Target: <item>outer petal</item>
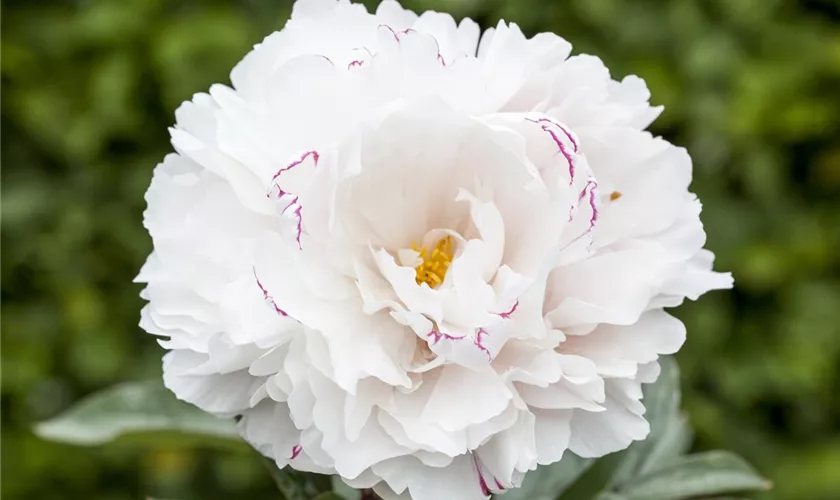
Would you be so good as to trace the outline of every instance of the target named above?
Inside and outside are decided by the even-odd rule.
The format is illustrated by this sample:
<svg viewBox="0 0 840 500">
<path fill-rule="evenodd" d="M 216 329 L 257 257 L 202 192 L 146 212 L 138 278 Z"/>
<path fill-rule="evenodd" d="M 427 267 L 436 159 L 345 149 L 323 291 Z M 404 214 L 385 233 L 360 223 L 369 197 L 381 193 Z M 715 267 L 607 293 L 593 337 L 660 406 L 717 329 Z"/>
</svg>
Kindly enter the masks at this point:
<svg viewBox="0 0 840 500">
<path fill-rule="evenodd" d="M 232 373 L 222 374 L 193 374 L 189 372 L 207 361 L 208 357 L 191 351 L 175 350 L 164 356 L 164 383 L 166 387 L 176 394 L 178 398 L 191 403 L 208 412 L 231 416 L 248 408 L 251 395 L 258 389 L 262 381 L 250 376 L 246 370 L 240 370 Z"/>
<path fill-rule="evenodd" d="M 620 384 L 607 380 L 607 398 L 604 404 L 606 411 L 595 413 L 588 412 L 581 410 L 574 410 L 571 422 L 571 437 L 569 443 L 569 449 L 577 455 L 585 458 L 596 457 L 624 449 L 634 441 L 644 439 L 650 431 L 650 426 L 641 414 L 645 409 L 631 404 L 640 398 L 642 390 L 638 389 L 638 397 L 634 398 L 623 392 Z"/>
<path fill-rule="evenodd" d="M 650 299 L 665 281 L 667 269 L 675 264 L 668 259 L 668 254 L 655 248 L 647 248 L 605 253 L 557 270 L 551 278 L 552 296 L 549 307 L 556 304 L 547 315 L 547 319 L 556 327 L 563 327 L 604 322 L 619 324 L 633 324 L 644 311 Z"/>
<path fill-rule="evenodd" d="M 407 457 L 384 462 L 374 467 L 374 472 L 381 477 L 394 493 L 401 494 L 407 491 L 412 500 L 438 500 L 444 498 L 457 498 L 467 500 L 483 500 L 489 498 L 489 490 L 483 490 L 482 481 L 477 471 L 470 455 L 461 455 L 448 466 L 439 468 L 426 467 L 413 457 Z"/>
<path fill-rule="evenodd" d="M 435 422 L 443 428 L 449 430 L 459 430 L 469 425 L 482 422 L 502 412 L 506 407 L 511 397 L 510 392 L 496 375 L 489 369 L 482 373 L 454 365 L 448 365 L 443 370 L 422 416 L 424 420 Z"/>
<path fill-rule="evenodd" d="M 638 365 L 654 361 L 661 354 L 674 354 L 685 342 L 686 330 L 681 321 L 660 310 L 652 310 L 643 314 L 635 324 L 625 326 L 602 324 L 586 335 L 571 336 L 558 348 L 566 353 L 573 353 L 594 361 L 598 371 L 601 375 L 613 377 L 634 377 Z"/>
</svg>

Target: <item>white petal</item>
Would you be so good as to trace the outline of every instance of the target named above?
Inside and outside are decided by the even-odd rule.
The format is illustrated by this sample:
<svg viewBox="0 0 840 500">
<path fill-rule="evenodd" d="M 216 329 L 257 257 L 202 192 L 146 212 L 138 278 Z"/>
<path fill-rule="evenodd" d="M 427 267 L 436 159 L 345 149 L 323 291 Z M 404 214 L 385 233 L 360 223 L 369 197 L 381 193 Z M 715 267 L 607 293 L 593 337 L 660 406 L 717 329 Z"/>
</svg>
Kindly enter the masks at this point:
<svg viewBox="0 0 840 500">
<path fill-rule="evenodd" d="M 489 369 L 479 372 L 453 365 L 449 365 L 444 367 L 422 416 L 424 420 L 436 423 L 446 430 L 459 430 L 469 425 L 482 422 L 502 412 L 508 404 L 511 394 L 495 373 Z"/>
<path fill-rule="evenodd" d="M 571 436 L 569 444 L 569 449 L 576 454 L 584 458 L 597 457 L 623 449 L 630 445 L 632 441 L 644 439 L 648 435 L 650 428 L 648 422 L 640 415 L 633 412 L 614 398 L 608 397 L 604 404 L 606 411 L 593 413 L 582 410 L 573 410 L 573 415 L 571 421 Z"/>
<path fill-rule="evenodd" d="M 262 403 L 257 406 L 244 412 L 241 419 L 237 424 L 237 428 L 243 438 L 263 454 L 275 460 L 278 467 L 283 468 L 301 452 L 297 448 L 300 441 L 300 433 L 294 426 L 288 416 L 288 408 L 284 404 L 270 403 Z"/>
<path fill-rule="evenodd" d="M 618 324 L 630 324 L 636 321 L 657 289 L 662 285 L 668 267 L 673 265 L 662 252 L 652 248 L 636 249 L 603 254 L 563 268 L 555 272 L 551 279 L 557 306 L 546 316 L 555 327 L 562 327 L 603 322 Z"/>
<path fill-rule="evenodd" d="M 494 480 L 489 482 L 488 486 L 494 489 L 496 481 L 506 486 L 513 483 L 514 470 L 522 471 L 536 468 L 537 446 L 535 439 L 535 422 L 534 415 L 529 412 L 523 412 L 517 420 L 516 425 L 497 434 L 477 451 L 476 455 L 492 475 Z"/>
<path fill-rule="evenodd" d="M 232 415 L 240 412 L 250 407 L 250 396 L 262 385 L 261 380 L 251 377 L 246 370 L 242 370 L 226 374 L 202 375 L 189 375 L 184 373 L 206 362 L 207 356 L 190 351 L 176 350 L 168 352 L 164 357 L 164 370 L 163 375 L 164 385 L 174 393 L 178 398 L 191 403 L 208 412 L 224 415 Z"/>
<path fill-rule="evenodd" d="M 601 374 L 615 376 L 634 376 L 636 365 L 653 361 L 661 354 L 673 354 L 681 347 L 685 340 L 686 330 L 681 321 L 660 310 L 653 310 L 643 314 L 636 323 L 627 326 L 602 324 L 586 335 L 570 337 L 560 348 L 563 352 L 581 355 L 593 360 Z M 625 366 L 629 363 L 633 366 L 629 369 Z"/>
<path fill-rule="evenodd" d="M 445 498 L 456 498 L 466 500 L 484 500 L 488 498 L 488 494 L 482 491 L 478 475 L 472 460 L 468 455 L 462 455 L 453 461 L 448 467 L 434 468 L 423 466 L 416 458 L 410 457 L 390 461 L 374 466 L 374 472 L 381 476 L 393 491 L 401 493 L 407 489 L 412 500 L 437 500 Z"/>
<path fill-rule="evenodd" d="M 337 0 L 297 0 L 294 4 L 292 15 L 292 19 L 311 18 L 315 18 L 325 16 L 333 10 L 337 4 Z"/>
<path fill-rule="evenodd" d="M 402 8 L 398 2 L 394 0 L 383 0 L 377 8 L 376 13 L 377 18 L 381 20 L 384 24 L 391 26 L 396 31 L 401 31 L 412 26 L 415 22 L 418 16 L 414 12 Z"/>
<path fill-rule="evenodd" d="M 573 412 L 569 410 L 537 410 L 535 414 L 535 427 L 537 460 L 540 465 L 547 465 L 561 460 L 564 452 L 568 449 L 571 435 L 571 420 Z"/>
</svg>

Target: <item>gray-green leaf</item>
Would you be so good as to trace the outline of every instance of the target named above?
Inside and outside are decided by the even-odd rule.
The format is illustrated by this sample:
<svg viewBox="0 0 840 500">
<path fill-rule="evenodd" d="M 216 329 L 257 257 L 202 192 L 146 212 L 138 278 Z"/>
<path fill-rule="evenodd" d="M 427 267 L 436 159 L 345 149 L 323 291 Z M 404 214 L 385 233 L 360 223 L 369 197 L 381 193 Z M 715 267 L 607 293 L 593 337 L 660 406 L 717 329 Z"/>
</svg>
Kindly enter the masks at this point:
<svg viewBox="0 0 840 500">
<path fill-rule="evenodd" d="M 345 500 L 344 497 L 334 492 L 324 492 L 315 497 L 313 500 Z"/>
<path fill-rule="evenodd" d="M 349 486 L 337 475 L 333 475 L 331 478 L 332 486 L 333 491 L 345 500 L 361 500 L 361 491 L 355 489 Z"/>
<path fill-rule="evenodd" d="M 621 494 L 607 491 L 608 492 L 602 492 L 597 495 L 593 500 L 627 500 L 627 498 Z"/>
<path fill-rule="evenodd" d="M 571 484 L 559 495 L 558 500 L 579 500 L 595 498 L 600 494 L 605 494 L 609 492 L 609 486 L 624 459 L 624 452 L 618 452 L 595 459 L 589 460 L 590 464 L 582 474 Z"/>
<path fill-rule="evenodd" d="M 771 483 L 760 476 L 753 468 L 737 455 L 722 451 L 713 451 L 680 458 L 673 461 L 670 465 L 626 483 L 621 489 L 620 494 L 630 500 L 677 500 L 704 495 L 717 495 L 745 491 L 769 489 Z"/>
<path fill-rule="evenodd" d="M 644 387 L 645 418 L 650 422 L 651 431 L 644 441 L 634 443 L 625 451 L 621 466 L 611 482 L 612 485 L 620 485 L 626 481 L 655 470 L 659 466 L 667 463 L 685 453 L 690 445 L 691 433 L 684 416 L 679 412 L 680 400 L 680 379 L 678 366 L 672 357 L 661 357 L 659 361 L 661 372 L 657 381 Z"/>
<path fill-rule="evenodd" d="M 328 496 L 323 497 L 324 494 L 331 493 L 331 486 L 330 477 L 325 475 L 320 474 L 300 472 L 289 467 L 279 469 L 276 465 L 275 461 L 266 457 L 261 455 L 260 458 L 268 470 L 278 488 L 286 500 L 312 500 L 316 498 L 323 500 L 328 500 L 332 498 L 342 498 L 333 493 L 333 497 Z"/>
<path fill-rule="evenodd" d="M 158 381 L 126 383 L 109 388 L 85 398 L 57 417 L 36 425 L 35 433 L 44 439 L 82 445 L 99 445 L 112 440 L 124 434 L 172 431 L 228 438 L 237 437 L 233 421 L 214 417 L 185 402 L 180 401 Z"/>
<path fill-rule="evenodd" d="M 510 490 L 499 498 L 506 500 L 554 500 L 560 494 L 572 485 L 578 477 L 592 465 L 593 461 L 588 459 L 584 459 L 567 452 L 560 462 L 551 465 L 538 467 L 535 471 L 528 472 L 520 488 Z"/>
</svg>

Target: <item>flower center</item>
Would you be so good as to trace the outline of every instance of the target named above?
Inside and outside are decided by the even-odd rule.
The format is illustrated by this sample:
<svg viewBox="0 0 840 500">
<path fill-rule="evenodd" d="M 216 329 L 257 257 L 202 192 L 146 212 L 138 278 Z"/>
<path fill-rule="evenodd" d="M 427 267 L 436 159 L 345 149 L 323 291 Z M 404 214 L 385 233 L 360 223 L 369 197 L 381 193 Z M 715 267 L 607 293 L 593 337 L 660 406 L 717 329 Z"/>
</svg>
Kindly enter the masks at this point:
<svg viewBox="0 0 840 500">
<path fill-rule="evenodd" d="M 419 253 L 419 258 L 423 261 L 415 268 L 416 274 L 416 281 L 418 285 L 425 283 L 432 288 L 437 288 L 443 281 L 447 270 L 454 256 L 454 252 L 453 237 L 447 236 L 438 241 L 430 252 L 425 248 L 418 248 L 416 244 L 412 243 L 412 249 Z"/>
</svg>

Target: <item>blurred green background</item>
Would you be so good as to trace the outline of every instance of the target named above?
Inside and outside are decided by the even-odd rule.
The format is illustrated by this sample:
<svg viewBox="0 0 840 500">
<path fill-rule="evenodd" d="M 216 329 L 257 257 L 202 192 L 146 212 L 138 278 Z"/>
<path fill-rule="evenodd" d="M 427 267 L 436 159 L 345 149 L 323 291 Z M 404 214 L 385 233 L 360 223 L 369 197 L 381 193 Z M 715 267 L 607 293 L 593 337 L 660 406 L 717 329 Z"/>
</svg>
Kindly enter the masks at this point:
<svg viewBox="0 0 840 500">
<path fill-rule="evenodd" d="M 138 499 L 146 495 L 183 499 L 276 498 L 275 488 L 259 463 L 244 447 L 210 447 L 177 439 L 152 449 L 127 441 L 97 449 L 77 448 L 40 441 L 30 431 L 32 423 L 56 414 L 82 396 L 119 381 L 158 376 L 161 349 L 137 327 L 140 287 L 130 283 L 152 246 L 141 224 L 143 196 L 155 165 L 169 149 L 167 131 L 178 103 L 215 82 L 227 82 L 228 71 L 260 38 L 282 26 L 291 2 L 280 0 L 102 0 L 48 1 L 2 0 L 2 495 L 4 499 Z M 677 311 L 689 327 L 689 341 L 679 356 L 683 371 L 684 405 L 696 430 L 696 449 L 727 448 L 744 455 L 777 485 L 761 499 L 840 499 L 840 133 L 840 0 L 405 0 L 415 10 L 435 9 L 475 18 L 486 28 L 501 18 L 519 23 L 527 34 L 553 30 L 573 42 L 576 51 L 599 54 L 618 77 L 634 72 L 647 80 L 655 103 L 667 106 L 653 131 L 689 148 L 696 163 L 694 190 L 702 197 L 710 247 L 718 254 L 718 268 L 735 273 L 736 290 L 713 293 Z"/>
</svg>

